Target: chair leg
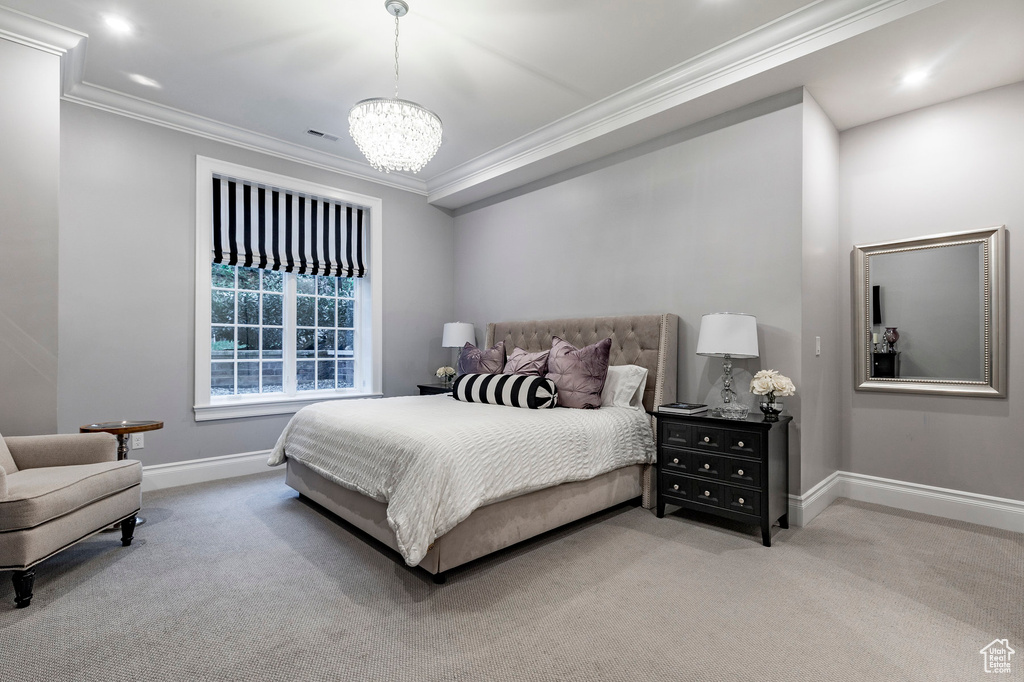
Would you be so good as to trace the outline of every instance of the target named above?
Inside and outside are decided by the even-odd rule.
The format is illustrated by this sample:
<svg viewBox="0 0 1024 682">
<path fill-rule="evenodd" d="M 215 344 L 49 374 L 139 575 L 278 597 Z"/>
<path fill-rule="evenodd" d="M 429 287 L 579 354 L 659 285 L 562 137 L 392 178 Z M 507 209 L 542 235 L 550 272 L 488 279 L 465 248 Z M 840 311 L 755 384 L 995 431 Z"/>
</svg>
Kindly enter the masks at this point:
<svg viewBox="0 0 1024 682">
<path fill-rule="evenodd" d="M 132 516 L 120 522 L 120 525 L 122 537 L 122 545 L 126 547 L 131 545 L 133 538 L 134 530 L 136 526 L 137 515 L 132 515 Z"/>
<path fill-rule="evenodd" d="M 15 600 L 16 608 L 22 608 L 27 607 L 30 603 L 33 595 L 32 590 L 34 582 L 35 572 L 34 568 L 21 571 L 15 571 L 12 577 L 15 593 Z"/>
</svg>

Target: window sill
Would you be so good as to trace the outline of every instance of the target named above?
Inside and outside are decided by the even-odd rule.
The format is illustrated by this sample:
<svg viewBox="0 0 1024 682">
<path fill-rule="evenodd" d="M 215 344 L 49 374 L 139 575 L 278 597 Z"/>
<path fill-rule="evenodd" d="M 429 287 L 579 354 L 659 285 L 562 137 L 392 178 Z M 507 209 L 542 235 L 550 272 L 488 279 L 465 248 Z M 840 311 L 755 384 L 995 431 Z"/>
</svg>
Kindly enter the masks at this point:
<svg viewBox="0 0 1024 682">
<path fill-rule="evenodd" d="M 313 396 L 307 396 L 269 400 L 265 399 L 244 401 L 236 401 L 194 406 L 195 421 L 208 421 L 260 416 L 292 414 L 306 406 L 325 401 L 367 398 L 382 398 L 382 393 L 354 393 L 336 394 L 332 393 Z"/>
</svg>

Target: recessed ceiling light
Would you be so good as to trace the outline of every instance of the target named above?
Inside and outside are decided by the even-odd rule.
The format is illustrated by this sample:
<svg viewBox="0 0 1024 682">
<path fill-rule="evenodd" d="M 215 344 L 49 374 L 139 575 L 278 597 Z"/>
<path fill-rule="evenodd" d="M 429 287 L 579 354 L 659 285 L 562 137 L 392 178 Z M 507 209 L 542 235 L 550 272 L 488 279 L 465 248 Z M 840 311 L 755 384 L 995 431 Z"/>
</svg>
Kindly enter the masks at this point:
<svg viewBox="0 0 1024 682">
<path fill-rule="evenodd" d="M 928 70 L 924 69 L 919 69 L 908 72 L 904 76 L 902 82 L 904 86 L 916 86 L 921 84 L 927 80 L 930 74 Z"/>
<path fill-rule="evenodd" d="M 129 74 L 129 79 L 136 83 L 149 87 L 158 89 L 162 88 L 161 84 L 155 80 L 139 74 Z"/>
<path fill-rule="evenodd" d="M 134 29 L 133 25 L 124 18 L 117 15 L 108 14 L 103 16 L 106 26 L 112 31 L 121 35 L 130 35 Z"/>
</svg>

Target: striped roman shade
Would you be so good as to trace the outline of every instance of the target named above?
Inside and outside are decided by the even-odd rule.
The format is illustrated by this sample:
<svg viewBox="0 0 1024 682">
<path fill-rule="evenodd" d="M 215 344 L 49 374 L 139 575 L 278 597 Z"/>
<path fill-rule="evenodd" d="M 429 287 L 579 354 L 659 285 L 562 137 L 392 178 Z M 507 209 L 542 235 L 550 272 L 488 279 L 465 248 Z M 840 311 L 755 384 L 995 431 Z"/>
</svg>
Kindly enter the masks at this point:
<svg viewBox="0 0 1024 682">
<path fill-rule="evenodd" d="M 453 388 L 453 397 L 458 400 L 468 402 L 476 402 L 534 409 L 555 407 L 557 403 L 557 390 L 554 382 L 543 377 L 514 374 L 463 374 L 456 379 Z"/>
<path fill-rule="evenodd" d="M 213 261 L 219 263 L 298 273 L 344 277 L 363 277 L 366 273 L 363 250 L 366 214 L 363 208 L 325 199 L 257 185 L 234 179 L 215 175 L 212 180 L 213 204 Z"/>
</svg>

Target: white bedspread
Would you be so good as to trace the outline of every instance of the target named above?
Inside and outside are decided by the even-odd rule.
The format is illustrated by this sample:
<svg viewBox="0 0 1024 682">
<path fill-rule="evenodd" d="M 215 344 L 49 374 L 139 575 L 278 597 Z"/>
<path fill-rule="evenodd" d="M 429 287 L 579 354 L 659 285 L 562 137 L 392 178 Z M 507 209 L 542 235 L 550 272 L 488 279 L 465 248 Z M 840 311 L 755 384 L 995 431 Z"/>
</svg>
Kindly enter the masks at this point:
<svg viewBox="0 0 1024 682">
<path fill-rule="evenodd" d="M 446 395 L 324 402 L 306 407 L 295 414 L 280 437 L 267 464 L 281 465 L 287 458 L 296 459 L 332 481 L 387 504 L 387 517 L 406 563 L 415 567 L 423 558 L 431 544 L 480 506 L 565 482 L 588 479 L 624 466 L 655 461 L 655 447 L 649 419 L 642 410 L 609 407 L 593 410 L 560 408 L 535 410 L 457 401 Z"/>
</svg>

